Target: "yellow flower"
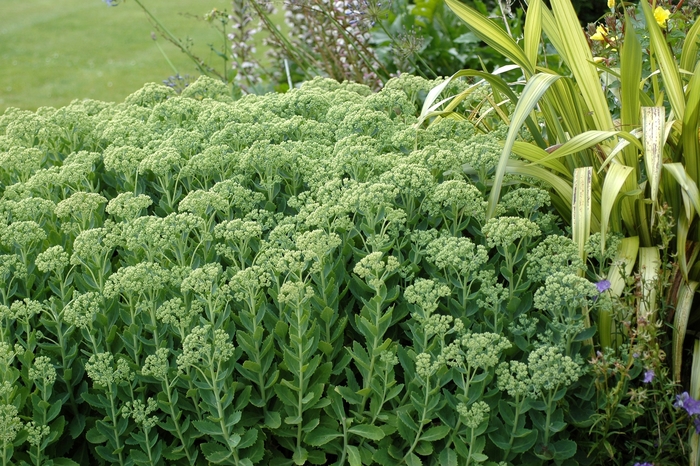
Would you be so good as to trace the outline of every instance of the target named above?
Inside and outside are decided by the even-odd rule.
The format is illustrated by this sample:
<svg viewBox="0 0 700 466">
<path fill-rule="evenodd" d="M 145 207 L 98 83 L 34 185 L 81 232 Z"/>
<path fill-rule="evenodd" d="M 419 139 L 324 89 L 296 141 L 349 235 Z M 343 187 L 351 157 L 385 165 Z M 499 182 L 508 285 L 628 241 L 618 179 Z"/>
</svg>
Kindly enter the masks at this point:
<svg viewBox="0 0 700 466">
<path fill-rule="evenodd" d="M 604 61 L 605 59 L 602 57 L 593 57 L 593 60 L 595 64 L 600 63 Z"/>
<path fill-rule="evenodd" d="M 615 6 L 615 0 L 608 0 L 607 4 L 608 8 L 613 9 Z"/>
<path fill-rule="evenodd" d="M 670 11 L 665 9 L 660 6 L 657 6 L 654 11 L 654 17 L 656 21 L 659 25 L 660 27 L 665 28 L 667 19 L 670 17 Z"/>
<path fill-rule="evenodd" d="M 591 35 L 590 39 L 592 40 L 599 41 L 604 41 L 606 36 L 608 35 L 608 30 L 604 26 L 600 25 L 596 28 L 596 33 L 592 35 Z"/>
</svg>

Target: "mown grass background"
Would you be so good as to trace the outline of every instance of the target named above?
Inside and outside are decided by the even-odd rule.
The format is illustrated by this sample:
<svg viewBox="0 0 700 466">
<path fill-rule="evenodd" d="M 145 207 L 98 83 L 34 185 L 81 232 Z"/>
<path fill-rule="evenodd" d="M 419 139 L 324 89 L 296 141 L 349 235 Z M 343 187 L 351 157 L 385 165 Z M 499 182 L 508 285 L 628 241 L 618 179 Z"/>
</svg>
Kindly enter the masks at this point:
<svg viewBox="0 0 700 466">
<path fill-rule="evenodd" d="M 42 106 L 62 106 L 77 98 L 89 98 L 110 101 L 119 101 L 148 82 L 162 82 L 174 73 L 150 36 L 154 30 L 143 11 L 131 0 L 117 7 L 108 7 L 102 0 L 0 0 L 0 115 L 8 106 L 34 110 Z M 203 58 L 215 58 L 209 48 L 208 43 L 221 48 L 222 41 L 221 34 L 204 22 L 185 15 L 202 16 L 211 9 L 230 10 L 230 0 L 144 0 L 144 4 L 177 36 L 183 39 L 189 36 L 194 40 L 194 52 Z M 198 76 L 193 63 L 170 43 L 159 37 L 159 43 L 181 75 Z M 216 61 L 217 68 L 222 69 L 221 61 Z"/>
</svg>

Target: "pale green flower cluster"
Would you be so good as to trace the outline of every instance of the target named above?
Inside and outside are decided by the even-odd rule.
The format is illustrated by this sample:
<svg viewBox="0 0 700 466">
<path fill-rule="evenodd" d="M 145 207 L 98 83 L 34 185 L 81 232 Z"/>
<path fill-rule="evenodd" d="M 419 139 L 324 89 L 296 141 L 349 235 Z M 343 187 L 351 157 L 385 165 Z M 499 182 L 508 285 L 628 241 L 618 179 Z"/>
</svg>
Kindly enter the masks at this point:
<svg viewBox="0 0 700 466">
<path fill-rule="evenodd" d="M 28 435 L 27 441 L 33 446 L 37 446 L 41 445 L 43 439 L 47 437 L 51 433 L 49 425 L 38 425 L 35 421 L 31 421 L 24 425 Z"/>
<path fill-rule="evenodd" d="M 101 296 L 95 292 L 89 292 L 83 293 L 75 292 L 72 299 L 65 307 L 63 311 L 63 320 L 70 325 L 80 328 L 87 328 L 91 326 L 96 316 L 100 311 L 102 300 Z"/>
<path fill-rule="evenodd" d="M 613 260 L 617 254 L 619 246 L 620 246 L 622 239 L 621 235 L 617 234 L 607 235 L 605 249 L 601 257 L 601 236 L 599 232 L 597 232 L 590 235 L 586 241 L 584 249 L 588 257 L 593 257 L 598 258 L 601 263 Z"/>
<path fill-rule="evenodd" d="M 178 208 L 178 212 L 190 212 L 200 217 L 206 218 L 215 212 L 227 212 L 229 208 L 229 204 L 225 197 L 217 192 L 200 190 L 195 190 L 187 194 L 179 203 Z"/>
<path fill-rule="evenodd" d="M 537 224 L 527 219 L 520 217 L 507 217 L 502 217 L 489 219 L 482 228 L 482 233 L 486 236 L 489 247 L 493 247 L 497 246 L 502 248 L 507 249 L 509 245 L 513 244 L 518 240 L 525 238 L 531 238 L 539 236 L 541 232 Z"/>
<path fill-rule="evenodd" d="M 558 273 L 576 274 L 580 270 L 584 268 L 584 264 L 579 255 L 578 247 L 570 238 L 563 236 L 555 235 L 551 235 L 546 237 L 533 249 L 526 256 L 528 263 L 527 273 L 530 279 L 537 282 L 544 282 L 548 276 Z"/>
<path fill-rule="evenodd" d="M 239 271 L 228 281 L 228 288 L 233 294 L 235 299 L 239 301 L 244 301 L 256 295 L 261 290 L 271 285 L 271 277 L 269 272 L 260 266 L 255 265 Z"/>
<path fill-rule="evenodd" d="M 49 248 L 36 256 L 35 263 L 38 270 L 45 273 L 50 272 L 57 274 L 61 274 L 63 270 L 69 263 L 69 256 L 61 245 L 57 245 Z"/>
<path fill-rule="evenodd" d="M 27 221 L 31 220 L 36 221 L 42 225 L 53 217 L 56 205 L 50 200 L 37 197 L 24 197 L 18 200 L 4 199 L 0 201 L 0 214 L 4 214 L 8 218 L 10 218 L 14 221 Z"/>
<path fill-rule="evenodd" d="M 71 264 L 75 265 L 88 264 L 91 262 L 99 263 L 104 258 L 118 245 L 119 240 L 119 236 L 114 233 L 107 227 L 101 227 L 85 230 L 78 234 L 73 243 L 73 253 L 70 260 Z"/>
<path fill-rule="evenodd" d="M 257 221 L 246 221 L 239 219 L 235 219 L 230 221 L 225 221 L 217 224 L 214 229 L 214 237 L 218 239 L 237 244 L 247 241 L 254 238 L 260 238 L 262 235 L 262 227 Z"/>
<path fill-rule="evenodd" d="M 568 386 L 577 381 L 584 371 L 571 357 L 563 355 L 560 348 L 556 346 L 541 346 L 532 351 L 528 356 L 528 368 L 535 396 L 542 398 L 548 393 L 550 394 L 563 387 Z"/>
<path fill-rule="evenodd" d="M 168 358 L 170 351 L 168 348 L 158 348 L 155 354 L 148 355 L 145 360 L 141 371 L 144 376 L 151 376 L 159 380 L 164 381 L 167 377 L 169 366 Z"/>
<path fill-rule="evenodd" d="M 184 165 L 185 161 L 177 150 L 171 147 L 166 147 L 146 155 L 139 164 L 138 170 L 139 174 L 146 174 L 150 172 L 159 177 L 164 177 L 175 172 L 180 166 Z"/>
<path fill-rule="evenodd" d="M 468 365 L 474 368 L 488 369 L 497 365 L 503 351 L 512 347 L 511 343 L 503 336 L 493 333 L 471 333 L 469 332 L 461 336 L 461 347 L 463 348 L 465 360 Z"/>
<path fill-rule="evenodd" d="M 12 248 L 16 246 L 20 248 L 25 248 L 36 242 L 42 241 L 47 238 L 47 234 L 41 226 L 36 222 L 31 219 L 26 221 L 19 221 L 11 223 L 5 228 L 0 231 L 0 241 L 5 247 Z"/>
<path fill-rule="evenodd" d="M 23 428 L 23 424 L 19 416 L 17 407 L 12 404 L 0 404 L 0 443 L 7 445 L 13 443 L 18 433 Z"/>
<path fill-rule="evenodd" d="M 313 261 L 319 268 L 321 263 L 337 249 L 342 243 L 341 238 L 335 233 L 329 233 L 323 230 L 318 229 L 302 233 L 296 236 L 295 240 L 295 245 L 297 249 L 303 252 L 307 259 Z"/>
<path fill-rule="evenodd" d="M 185 293 L 189 291 L 202 296 L 209 296 L 217 286 L 223 270 L 221 264 L 215 263 L 208 263 L 201 267 L 193 270 L 190 273 L 182 282 L 181 286 L 181 290 Z"/>
<path fill-rule="evenodd" d="M 384 283 L 385 279 L 398 270 L 401 265 L 394 256 L 387 256 L 386 261 L 383 261 L 383 252 L 373 252 L 366 256 L 357 263 L 353 269 L 354 273 L 364 280 L 373 288 L 377 291 Z"/>
<path fill-rule="evenodd" d="M 452 328 L 453 316 L 435 314 L 430 316 L 423 324 L 423 328 L 427 338 L 437 335 L 444 337 Z"/>
<path fill-rule="evenodd" d="M 26 279 L 27 275 L 27 269 L 25 264 L 17 254 L 2 254 L 0 257 L 0 279 L 4 281 L 6 280 L 10 281 L 10 277 L 22 280 Z"/>
<path fill-rule="evenodd" d="M 156 292 L 169 284 L 170 280 L 170 273 L 157 262 L 141 262 L 136 265 L 122 267 L 114 273 L 110 275 L 105 284 L 103 293 L 106 299 L 110 299 L 120 294 L 127 296 L 136 296 Z"/>
<path fill-rule="evenodd" d="M 135 422 L 146 430 L 149 430 L 156 426 L 159 420 L 157 416 L 149 416 L 158 410 L 158 406 L 156 401 L 152 398 L 150 396 L 144 404 L 142 400 L 126 401 L 121 410 L 123 418 L 133 418 Z"/>
<path fill-rule="evenodd" d="M 7 152 L 0 151 L 0 166 L 9 173 L 12 173 L 18 176 L 13 181 L 26 182 L 32 174 L 42 168 L 42 164 L 46 157 L 45 152 L 35 148 L 12 146 Z"/>
<path fill-rule="evenodd" d="M 437 216 L 443 214 L 445 209 L 454 208 L 468 216 L 476 218 L 481 223 L 485 218 L 486 207 L 487 203 L 483 198 L 483 194 L 472 184 L 468 183 L 462 179 L 455 179 L 453 180 L 447 180 L 437 185 L 429 195 L 426 207 L 431 216 Z"/>
<path fill-rule="evenodd" d="M 229 203 L 231 207 L 239 210 L 241 215 L 245 215 L 251 212 L 264 200 L 265 196 L 261 193 L 250 190 L 234 180 L 230 179 L 216 183 L 209 191 L 223 195 Z"/>
<path fill-rule="evenodd" d="M 150 197 L 144 194 L 135 195 L 131 192 L 124 192 L 126 193 L 121 193 L 109 201 L 105 210 L 109 214 L 128 221 L 139 217 L 142 211 L 150 206 L 153 202 Z"/>
<path fill-rule="evenodd" d="M 511 210 L 523 215 L 525 218 L 530 218 L 534 212 L 543 207 L 551 205 L 551 201 L 549 193 L 543 189 L 532 187 L 526 188 L 518 188 L 510 191 L 502 197 L 501 202 L 507 210 Z"/>
<path fill-rule="evenodd" d="M 180 327 L 188 327 L 193 318 L 195 318 L 203 312 L 203 304 L 197 301 L 193 301 L 190 306 L 189 311 L 184 304 L 182 298 L 177 297 L 166 301 L 161 304 L 156 311 L 156 318 L 165 324 L 169 324 L 179 328 Z"/>
<path fill-rule="evenodd" d="M 107 203 L 107 199 L 103 196 L 99 194 L 91 192 L 76 192 L 68 198 L 59 202 L 56 206 L 55 211 L 56 216 L 61 219 L 72 217 L 79 220 L 83 220 L 88 218 L 97 213 L 102 206 Z"/>
<path fill-rule="evenodd" d="M 210 324 L 194 327 L 183 342 L 183 349 L 181 354 L 177 358 L 178 369 L 184 372 L 189 367 L 207 367 L 217 362 L 222 363 L 228 361 L 234 354 L 234 346 L 229 335 L 222 329 L 217 329 L 213 330 Z"/>
<path fill-rule="evenodd" d="M 480 424 L 486 420 L 490 411 L 490 407 L 483 401 L 477 401 L 468 407 L 463 403 L 458 403 L 457 408 L 456 406 L 457 411 L 462 418 L 467 428 L 474 429 L 478 428 Z"/>
<path fill-rule="evenodd" d="M 401 196 L 419 198 L 430 192 L 435 184 L 433 177 L 426 167 L 417 164 L 409 163 L 399 163 L 389 170 L 384 172 L 379 178 L 379 183 L 385 183 L 399 190 Z"/>
<path fill-rule="evenodd" d="M 425 279 L 419 278 L 412 284 L 405 288 L 404 295 L 405 299 L 410 303 L 415 304 L 422 308 L 426 317 L 437 309 L 439 299 L 450 295 L 450 289 L 447 285 L 441 284 L 431 279 Z"/>
<path fill-rule="evenodd" d="M 415 363 L 416 373 L 419 377 L 425 381 L 429 379 L 438 369 L 440 366 L 440 362 L 432 360 L 432 356 L 428 353 L 421 353 L 415 356 Z"/>
<path fill-rule="evenodd" d="M 32 380 L 43 389 L 54 384 L 56 379 L 56 370 L 49 357 L 45 356 L 39 356 L 34 360 L 33 367 L 29 368 L 28 373 L 29 378 Z"/>
<path fill-rule="evenodd" d="M 141 162 L 146 158 L 147 152 L 143 149 L 128 145 L 118 145 L 112 144 L 103 153 L 103 162 L 106 169 L 113 172 L 127 174 L 136 173 Z"/>
<path fill-rule="evenodd" d="M 426 259 L 441 269 L 449 269 L 465 278 L 470 276 L 488 262 L 489 257 L 486 248 L 481 245 L 475 245 L 473 241 L 466 237 L 441 236 L 431 241 L 426 248 Z"/>
<path fill-rule="evenodd" d="M 23 300 L 15 301 L 10 305 L 10 312 L 11 318 L 26 321 L 39 314 L 42 312 L 43 307 L 41 303 L 25 297 Z"/>
<path fill-rule="evenodd" d="M 500 363 L 496 370 L 496 374 L 498 381 L 498 388 L 502 391 L 507 391 L 510 396 L 517 397 L 534 396 L 534 386 L 529 373 L 527 364 L 519 361 L 509 361 Z"/>
<path fill-rule="evenodd" d="M 590 299 L 598 294 L 596 285 L 584 278 L 570 273 L 557 272 L 547 277 L 545 282 L 545 286 L 538 289 L 534 297 L 534 306 L 538 309 L 550 312 L 554 316 L 566 315 L 565 310 L 570 315 L 573 310 L 578 309 L 589 303 Z"/>
<path fill-rule="evenodd" d="M 280 288 L 277 298 L 280 303 L 285 303 L 291 306 L 299 306 L 310 299 L 315 295 L 312 287 L 302 282 L 286 281 Z"/>
<path fill-rule="evenodd" d="M 91 355 L 88 361 L 85 365 L 85 369 L 89 377 L 95 385 L 107 387 L 126 381 L 130 381 L 134 378 L 134 374 L 130 369 L 126 359 L 118 359 L 115 368 L 114 357 L 111 353 L 102 352 Z"/>
</svg>

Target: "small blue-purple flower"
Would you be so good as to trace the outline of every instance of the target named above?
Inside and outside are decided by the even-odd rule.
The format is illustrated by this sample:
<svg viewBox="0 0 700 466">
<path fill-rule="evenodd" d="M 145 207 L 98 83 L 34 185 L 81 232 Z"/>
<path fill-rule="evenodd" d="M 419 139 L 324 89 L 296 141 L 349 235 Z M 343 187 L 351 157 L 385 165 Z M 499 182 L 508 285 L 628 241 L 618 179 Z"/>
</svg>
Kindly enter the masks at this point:
<svg viewBox="0 0 700 466">
<path fill-rule="evenodd" d="M 635 466 L 654 466 L 653 463 L 647 463 L 649 462 L 640 463 L 638 462 L 633 465 Z"/>
<path fill-rule="evenodd" d="M 606 279 L 596 282 L 596 286 L 599 293 L 602 293 L 610 289 L 611 285 L 610 281 Z"/>
<path fill-rule="evenodd" d="M 647 369 L 644 374 L 643 383 L 647 384 L 650 383 L 654 379 L 655 373 L 653 369 Z"/>
<path fill-rule="evenodd" d="M 682 408 L 691 416 L 700 414 L 700 401 L 693 399 L 686 391 L 681 394 L 676 396 L 676 402 L 672 405 L 677 408 Z"/>
</svg>

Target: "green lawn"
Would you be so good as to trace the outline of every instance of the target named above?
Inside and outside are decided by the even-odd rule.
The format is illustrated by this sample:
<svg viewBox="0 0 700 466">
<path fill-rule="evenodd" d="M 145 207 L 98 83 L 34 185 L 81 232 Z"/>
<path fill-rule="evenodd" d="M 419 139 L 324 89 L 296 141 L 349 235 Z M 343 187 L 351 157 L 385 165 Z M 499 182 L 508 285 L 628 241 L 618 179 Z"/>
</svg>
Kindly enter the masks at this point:
<svg viewBox="0 0 700 466">
<path fill-rule="evenodd" d="M 117 7 L 109 7 L 100 0 L 0 0 L 0 113 L 9 106 L 33 110 L 42 106 L 62 106 L 77 98 L 89 98 L 111 101 L 119 101 L 148 82 L 159 82 L 175 74 L 149 35 L 153 29 L 146 16 L 136 3 L 129 1 Z M 206 59 L 210 57 L 209 43 L 221 47 L 221 34 L 205 23 L 184 15 L 188 13 L 200 16 L 214 8 L 222 10 L 231 9 L 229 0 L 143 0 L 149 9 L 177 36 L 183 39 L 188 36 L 194 39 L 194 52 Z M 158 41 L 180 74 L 198 75 L 192 62 L 171 44 L 159 37 Z"/>
</svg>

